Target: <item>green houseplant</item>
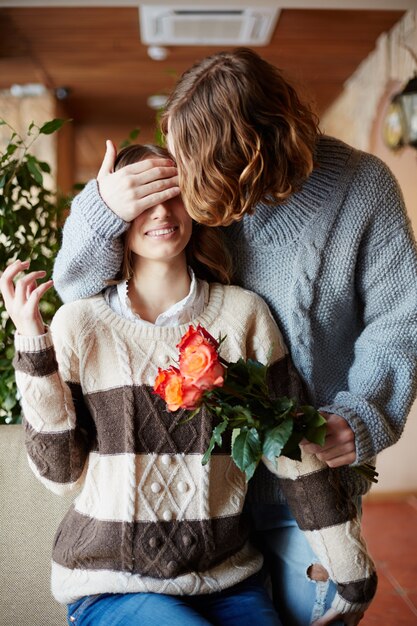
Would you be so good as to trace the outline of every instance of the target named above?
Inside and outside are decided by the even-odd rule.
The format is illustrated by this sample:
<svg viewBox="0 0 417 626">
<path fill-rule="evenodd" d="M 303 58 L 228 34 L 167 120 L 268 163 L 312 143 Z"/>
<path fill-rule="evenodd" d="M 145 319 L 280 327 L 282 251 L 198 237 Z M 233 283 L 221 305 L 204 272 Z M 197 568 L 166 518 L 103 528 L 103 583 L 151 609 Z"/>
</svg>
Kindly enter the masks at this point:
<svg viewBox="0 0 417 626">
<path fill-rule="evenodd" d="M 59 130 L 67 120 L 55 119 L 47 122 L 40 127 L 31 122 L 25 136 L 20 135 L 4 120 L 0 118 L 0 125 L 5 126 L 10 130 L 10 136 L 4 151 L 0 152 L 0 271 L 16 259 L 31 259 L 31 270 L 44 270 L 49 277 L 52 271 L 53 261 L 59 246 L 59 229 L 66 200 L 45 186 L 44 175 L 51 173 L 50 165 L 31 154 L 30 149 L 39 136 L 51 134 Z M 14 354 L 13 338 L 14 334 L 14 327 L 5 310 L 3 303 L 0 299 L 0 423 L 15 423 L 20 421 L 20 412 L 12 362 Z M 43 298 L 41 304 L 43 319 L 48 323 L 61 302 L 53 288 Z"/>
</svg>

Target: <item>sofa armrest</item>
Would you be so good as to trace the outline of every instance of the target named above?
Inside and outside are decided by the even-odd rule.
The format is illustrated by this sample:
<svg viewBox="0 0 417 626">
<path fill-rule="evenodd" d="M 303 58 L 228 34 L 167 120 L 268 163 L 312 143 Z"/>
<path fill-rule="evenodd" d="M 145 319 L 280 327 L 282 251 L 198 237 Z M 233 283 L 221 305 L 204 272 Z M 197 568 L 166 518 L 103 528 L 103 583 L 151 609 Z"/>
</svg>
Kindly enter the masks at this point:
<svg viewBox="0 0 417 626">
<path fill-rule="evenodd" d="M 61 520 L 70 506 L 72 498 L 60 498 L 52 494 L 36 480 L 29 468 L 24 445 L 24 431 L 22 425 L 0 425 L 0 526 L 2 535 L 0 545 L 0 586 L 2 599 L 0 605 L 0 623 L 10 626 L 57 626 L 66 624 L 66 608 L 54 601 L 50 589 L 50 572 L 52 545 L 54 534 Z"/>
</svg>

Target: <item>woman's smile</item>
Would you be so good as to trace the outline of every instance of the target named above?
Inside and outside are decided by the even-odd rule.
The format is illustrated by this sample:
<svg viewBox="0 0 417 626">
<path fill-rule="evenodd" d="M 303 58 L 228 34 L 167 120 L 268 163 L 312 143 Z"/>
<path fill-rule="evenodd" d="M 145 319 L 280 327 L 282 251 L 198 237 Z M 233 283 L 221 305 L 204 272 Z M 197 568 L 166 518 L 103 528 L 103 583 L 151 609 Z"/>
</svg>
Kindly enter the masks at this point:
<svg viewBox="0 0 417 626">
<path fill-rule="evenodd" d="M 171 236 L 180 228 L 176 225 L 161 227 L 148 230 L 145 233 L 145 235 L 156 239 L 157 238 L 167 239 Z"/>
<path fill-rule="evenodd" d="M 137 256 L 158 261 L 169 261 L 179 255 L 185 255 L 185 249 L 190 239 L 192 232 L 192 219 L 187 213 L 180 197 L 176 197 L 157 205 L 145 211 L 133 220 L 130 231 L 128 244 L 131 251 Z"/>
</svg>

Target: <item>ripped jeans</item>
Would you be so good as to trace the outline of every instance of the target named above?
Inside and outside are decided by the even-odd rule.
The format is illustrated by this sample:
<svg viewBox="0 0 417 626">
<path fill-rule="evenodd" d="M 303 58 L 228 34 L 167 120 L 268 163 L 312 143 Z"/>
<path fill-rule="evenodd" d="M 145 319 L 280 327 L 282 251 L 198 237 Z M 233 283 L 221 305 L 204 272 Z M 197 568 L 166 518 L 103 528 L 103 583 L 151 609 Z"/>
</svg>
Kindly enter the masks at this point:
<svg viewBox="0 0 417 626">
<path fill-rule="evenodd" d="M 263 585 L 264 574 L 260 572 L 238 584 L 220 592 L 194 596 L 170 596 L 156 593 L 104 594 L 84 597 L 72 604 L 68 605 L 68 624 L 75 626 L 208 626 L 214 625 L 231 626 L 252 626 L 256 624 L 264 626 L 283 626 L 275 612 L 270 598 Z"/>
<path fill-rule="evenodd" d="M 281 620 L 285 626 L 309 626 L 311 622 L 323 615 L 331 605 L 336 589 L 334 583 L 329 580 L 316 582 L 308 578 L 307 571 L 312 564 L 318 562 L 306 539 L 286 505 L 257 505 L 251 511 L 257 530 L 254 543 L 262 550 L 270 570 L 274 603 L 279 614 Z M 343 626 L 343 621 L 337 621 L 331 626 Z"/>
</svg>

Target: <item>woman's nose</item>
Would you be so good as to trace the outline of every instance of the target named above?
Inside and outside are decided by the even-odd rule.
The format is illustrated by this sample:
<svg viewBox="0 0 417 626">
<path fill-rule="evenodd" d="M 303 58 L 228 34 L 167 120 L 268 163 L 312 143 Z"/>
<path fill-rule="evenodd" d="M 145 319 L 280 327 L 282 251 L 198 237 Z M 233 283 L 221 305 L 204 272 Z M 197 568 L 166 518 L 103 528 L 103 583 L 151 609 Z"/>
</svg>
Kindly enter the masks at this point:
<svg viewBox="0 0 417 626">
<path fill-rule="evenodd" d="M 171 215 L 171 211 L 169 205 L 166 203 L 161 203 L 156 205 L 150 209 L 151 217 L 154 219 L 159 219 L 167 217 Z"/>
</svg>

